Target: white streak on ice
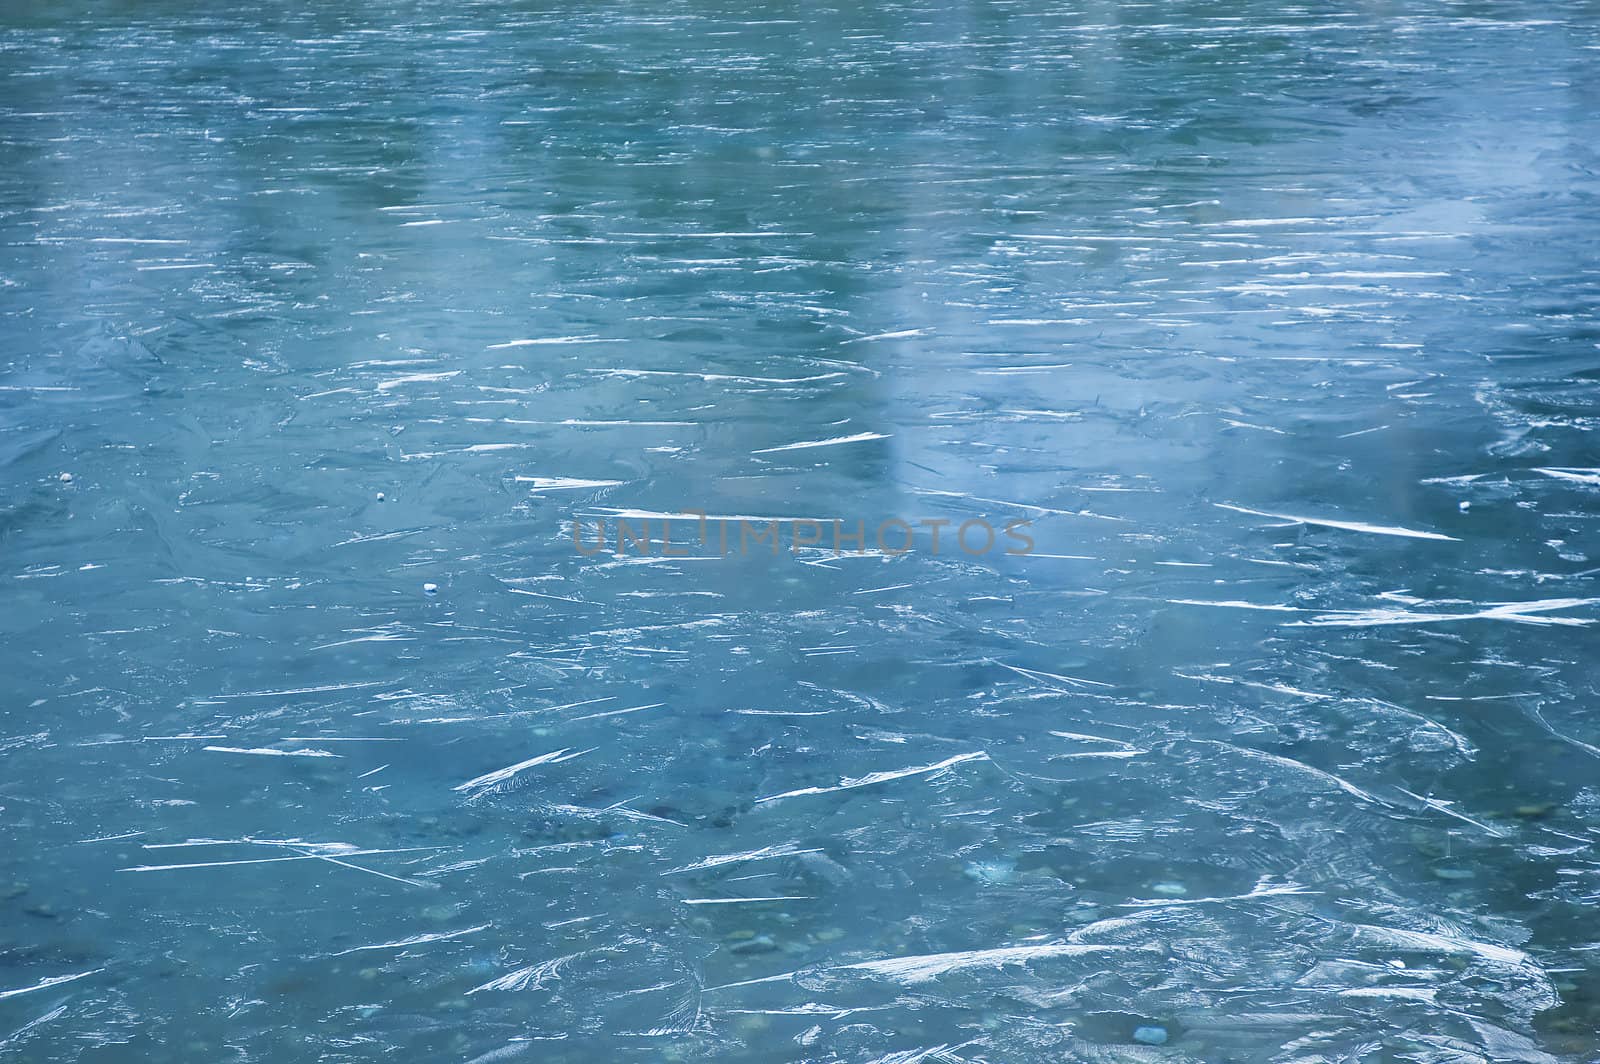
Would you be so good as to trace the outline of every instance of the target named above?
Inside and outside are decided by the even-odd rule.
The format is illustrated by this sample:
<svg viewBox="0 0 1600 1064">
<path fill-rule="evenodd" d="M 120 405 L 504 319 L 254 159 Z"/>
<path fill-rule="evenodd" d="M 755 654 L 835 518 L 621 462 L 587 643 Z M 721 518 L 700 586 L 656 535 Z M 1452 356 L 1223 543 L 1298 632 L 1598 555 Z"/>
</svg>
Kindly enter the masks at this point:
<svg viewBox="0 0 1600 1064">
<path fill-rule="evenodd" d="M 102 968 L 71 975 L 46 978 L 31 986 L 4 991 L 0 991 L 0 1000 L 6 999 L 55 986 L 96 974 L 105 970 Z"/>
<path fill-rule="evenodd" d="M 1393 625 L 1424 624 L 1473 620 L 1496 620 L 1529 625 L 1578 627 L 1595 624 L 1594 618 L 1543 615 L 1548 612 L 1600 603 L 1598 598 L 1569 598 L 1493 604 L 1487 608 L 1473 612 L 1459 613 L 1425 612 L 1396 609 L 1376 609 L 1327 612 L 1302 621 L 1286 622 L 1286 626 L 1331 627 L 1367 627 Z"/>
<path fill-rule="evenodd" d="M 989 760 L 985 752 L 979 751 L 957 755 L 935 764 L 899 770 L 884 771 L 857 778 L 844 778 L 835 786 L 806 788 L 757 799 L 756 804 L 776 801 L 787 798 L 837 792 L 913 776 L 937 773 L 959 764 L 976 760 Z"/>
<path fill-rule="evenodd" d="M 1381 806 L 1393 808 L 1391 804 L 1334 774 L 1291 758 L 1215 740 L 1194 739 L 1189 741 L 1197 744 L 1218 747 L 1229 750 L 1253 760 L 1257 760 L 1306 774 L 1330 784 L 1360 800 Z"/>
<path fill-rule="evenodd" d="M 1059 681 L 1074 687 L 1089 687 L 1112 688 L 1112 684 L 1018 667 L 999 662 L 992 662 L 1008 670 L 1033 680 L 1038 681 L 1042 679 Z"/>
<path fill-rule="evenodd" d="M 204 751 L 269 756 L 336 758 L 343 756 L 326 751 L 312 749 L 282 750 L 270 748 L 245 748 L 218 746 L 205 746 Z"/>
<path fill-rule="evenodd" d="M 764 377 L 677 371 L 647 370 L 624 368 L 590 368 L 587 372 L 605 376 L 629 378 L 659 377 L 674 378 L 693 378 L 709 383 L 722 382 L 748 384 L 797 384 L 839 379 L 846 375 L 841 371 L 794 378 Z"/>
<path fill-rule="evenodd" d="M 670 869 L 659 874 L 663 876 L 718 867 L 736 863 L 821 852 L 820 848 L 801 849 L 795 841 L 763 847 L 759 849 L 742 853 L 718 855 L 711 855 L 690 864 Z"/>
<path fill-rule="evenodd" d="M 1277 604 L 1260 604 L 1237 600 L 1225 600 L 1221 601 L 1209 600 L 1175 599 L 1166 601 L 1173 604 L 1279 612 L 1305 612 L 1303 608 Z"/>
<path fill-rule="evenodd" d="M 1536 468 L 1534 471 L 1550 477 L 1584 484 L 1600 486 L 1600 469 L 1542 468 Z"/>
<path fill-rule="evenodd" d="M 388 391 L 406 384 L 415 383 L 432 383 L 439 382 L 453 378 L 459 375 L 461 370 L 430 373 L 421 373 L 405 375 L 380 382 L 376 387 L 378 391 Z"/>
<path fill-rule="evenodd" d="M 1245 514 L 1296 523 L 1370 534 L 1443 541 L 1460 542 L 1457 538 L 1437 533 L 1394 526 L 1382 526 L 1356 522 L 1314 518 L 1256 510 L 1224 503 L 1214 503 L 1216 507 Z"/>
<path fill-rule="evenodd" d="M 1470 953 L 1489 961 L 1515 966 L 1538 967 L 1529 955 L 1519 950 L 1461 937 L 1359 924 L 1352 927 L 1357 936 L 1387 948 L 1453 954 Z"/>
<path fill-rule="evenodd" d="M 217 700 L 262 697 L 278 697 L 358 689 L 385 685 L 389 681 L 370 681 L 341 684 L 334 684 L 296 689 L 246 692 L 211 695 L 211 699 Z"/>
<path fill-rule="evenodd" d="M 536 490 L 573 490 L 614 486 L 622 485 L 623 481 L 613 480 L 593 480 L 565 477 L 527 476 L 519 475 L 514 478 L 515 483 L 528 483 Z"/>
<path fill-rule="evenodd" d="M 553 764 L 572 759 L 591 752 L 594 748 L 573 752 L 568 748 L 543 754 L 472 779 L 453 788 L 456 792 L 480 791 L 510 779 L 528 768 L 543 764 Z"/>
<path fill-rule="evenodd" d="M 357 952 L 406 947 L 422 944 L 455 939 L 485 930 L 493 925 L 484 924 L 475 927 L 454 931 L 420 935 L 397 941 L 361 946 L 331 954 L 335 957 Z"/>
<path fill-rule="evenodd" d="M 682 904 L 689 905 L 711 905 L 757 903 L 799 900 L 816 900 L 808 896 L 768 896 L 766 897 L 732 898 L 716 899 L 682 899 Z"/>
<path fill-rule="evenodd" d="M 863 432 L 854 435 L 838 437 L 821 440 L 800 442 L 755 450 L 751 454 L 763 454 L 824 447 L 891 438 L 888 434 L 872 432 Z"/>
<path fill-rule="evenodd" d="M 1497 837 L 1504 837 L 1504 833 L 1489 825 L 1469 817 L 1450 808 L 1452 803 L 1422 796 L 1399 786 L 1395 789 L 1429 808 L 1479 828 L 1491 835 Z"/>
<path fill-rule="evenodd" d="M 149 872 L 292 862 L 311 860 L 332 860 L 327 854 L 299 852 L 294 856 L 223 861 L 128 867 L 117 870 L 124 872 Z M 334 851 L 343 856 L 355 856 L 426 851 L 436 851 L 443 847 L 408 847 L 393 849 L 339 849 Z M 146 845 L 146 849 L 171 848 L 178 846 L 231 844 L 231 842 L 217 841 L 174 844 Z M 300 845 L 292 843 L 267 843 L 273 845 Z M 244 842 L 254 840 L 238 840 Z"/>
<path fill-rule="evenodd" d="M 469 995 L 485 991 L 520 991 L 528 989 L 542 989 L 546 982 L 559 980 L 561 967 L 591 951 L 580 952 L 559 957 L 514 971 L 465 992 Z"/>
<path fill-rule="evenodd" d="M 1262 880 L 1253 890 L 1245 894 L 1226 896 L 1195 898 L 1137 899 L 1123 904 L 1118 907 L 1147 909 L 1177 907 L 1207 904 L 1223 904 L 1238 901 L 1252 900 L 1256 898 L 1289 895 L 1321 894 L 1321 891 L 1315 891 L 1292 883 L 1277 885 Z"/>
<path fill-rule="evenodd" d="M 951 972 L 977 968 L 997 968 L 1014 964 L 1024 964 L 1037 959 L 1123 952 L 1130 948 L 1125 946 L 1052 943 L 1047 944 L 896 957 L 829 967 L 820 970 L 830 972 L 862 972 L 909 984 L 925 982 Z M 808 970 L 803 969 L 772 976 L 707 988 L 707 992 L 772 982 L 787 981 Z"/>
<path fill-rule="evenodd" d="M 487 350 L 498 350 L 530 346 L 607 343 L 612 342 L 626 342 L 590 335 L 583 336 L 572 336 L 517 339 L 488 346 Z"/>
</svg>

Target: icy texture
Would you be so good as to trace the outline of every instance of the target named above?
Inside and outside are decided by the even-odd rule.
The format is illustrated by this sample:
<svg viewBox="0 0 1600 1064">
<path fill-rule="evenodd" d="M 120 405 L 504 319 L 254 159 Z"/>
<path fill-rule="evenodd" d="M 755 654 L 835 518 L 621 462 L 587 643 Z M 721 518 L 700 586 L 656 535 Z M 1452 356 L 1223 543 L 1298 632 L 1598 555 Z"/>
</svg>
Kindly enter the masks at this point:
<svg viewBox="0 0 1600 1064">
<path fill-rule="evenodd" d="M 1186 1061 L 1588 1061 L 1600 1057 L 1600 683 L 1599 269 L 1600 17 L 1589 3 L 829 3 L 133 2 L 0 3 L 0 1059 L 33 1062 Z M 712 516 L 950 522 L 938 553 L 925 526 L 908 554 L 789 551 L 706 558 L 693 516 L 673 523 L 691 558 L 579 553 L 571 534 L 696 510 Z M 960 552 L 956 525 L 1031 520 L 1032 555 Z"/>
</svg>

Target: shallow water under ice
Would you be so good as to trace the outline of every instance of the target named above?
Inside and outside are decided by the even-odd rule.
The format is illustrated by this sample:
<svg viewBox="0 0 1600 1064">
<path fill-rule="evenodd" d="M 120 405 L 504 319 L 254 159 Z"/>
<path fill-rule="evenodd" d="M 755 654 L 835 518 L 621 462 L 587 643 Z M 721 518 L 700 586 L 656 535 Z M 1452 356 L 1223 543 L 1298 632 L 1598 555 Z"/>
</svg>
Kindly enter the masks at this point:
<svg viewBox="0 0 1600 1064">
<path fill-rule="evenodd" d="M 1051 3 L 514 3 L 365 0 L 334 4 L 69 1 L 0 8 L 0 1059 L 26 1061 L 1586 1061 L 1600 1056 L 1600 722 L 1595 654 L 1600 606 L 1600 325 L 1600 19 L 1585 2 Z M 571 535 L 682 512 L 865 523 L 867 551 L 816 546 L 728 550 L 677 521 L 678 557 L 581 553 Z M 1030 554 L 953 549 L 959 524 L 1026 522 Z M 870 529 L 919 521 L 909 553 Z"/>
</svg>

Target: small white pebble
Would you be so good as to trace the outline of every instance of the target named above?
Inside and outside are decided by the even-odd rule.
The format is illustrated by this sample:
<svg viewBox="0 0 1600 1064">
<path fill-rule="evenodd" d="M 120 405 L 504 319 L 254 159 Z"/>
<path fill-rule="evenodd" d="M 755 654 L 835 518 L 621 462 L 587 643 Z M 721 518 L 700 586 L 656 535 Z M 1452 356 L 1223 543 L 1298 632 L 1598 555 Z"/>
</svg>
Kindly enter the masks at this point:
<svg viewBox="0 0 1600 1064">
<path fill-rule="evenodd" d="M 59 476 L 59 481 L 63 483 L 68 483 L 72 482 L 73 478 L 72 474 L 68 472 L 62 472 Z"/>
<path fill-rule="evenodd" d="M 432 595 L 437 593 L 438 589 L 438 585 L 431 582 L 423 584 L 423 591 L 427 594 Z"/>
</svg>

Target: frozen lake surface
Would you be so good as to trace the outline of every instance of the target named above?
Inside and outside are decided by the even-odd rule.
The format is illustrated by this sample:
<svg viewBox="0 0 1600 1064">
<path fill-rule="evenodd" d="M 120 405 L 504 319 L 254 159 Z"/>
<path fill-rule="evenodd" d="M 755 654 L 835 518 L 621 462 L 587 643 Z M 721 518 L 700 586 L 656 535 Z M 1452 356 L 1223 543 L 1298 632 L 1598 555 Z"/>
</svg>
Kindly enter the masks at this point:
<svg viewBox="0 0 1600 1064">
<path fill-rule="evenodd" d="M 882 4 L 289 2 L 5 4 L 0 49 L 0 1059 L 32 1062 L 687 1061 L 1589 1062 L 1600 1057 L 1600 436 L 1600 15 L 1580 0 L 1283 4 L 891 0 Z M 783 519 L 776 553 L 715 518 Z"/>
</svg>

